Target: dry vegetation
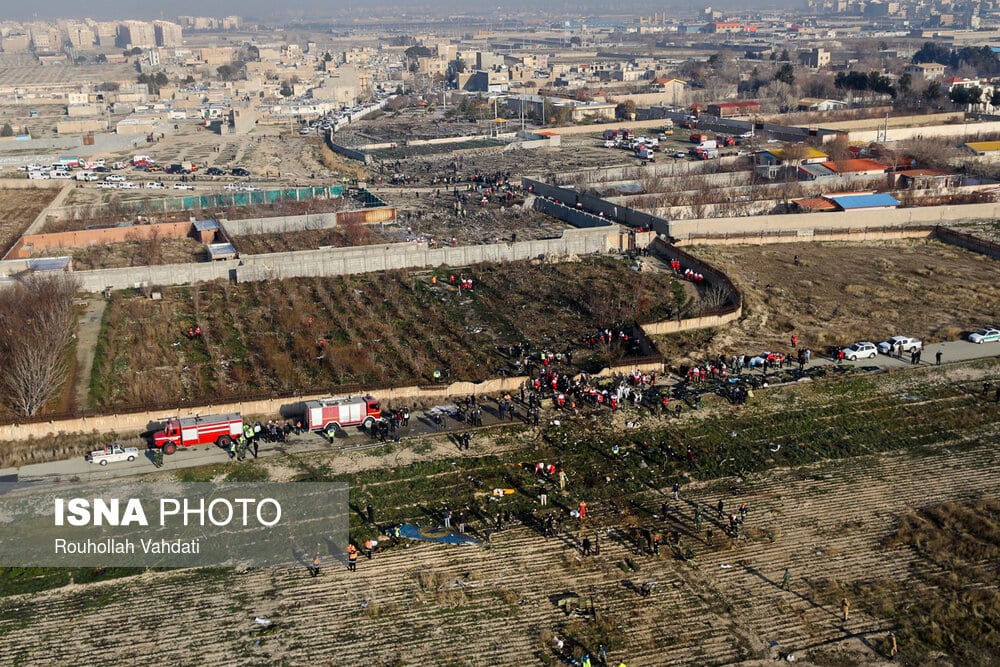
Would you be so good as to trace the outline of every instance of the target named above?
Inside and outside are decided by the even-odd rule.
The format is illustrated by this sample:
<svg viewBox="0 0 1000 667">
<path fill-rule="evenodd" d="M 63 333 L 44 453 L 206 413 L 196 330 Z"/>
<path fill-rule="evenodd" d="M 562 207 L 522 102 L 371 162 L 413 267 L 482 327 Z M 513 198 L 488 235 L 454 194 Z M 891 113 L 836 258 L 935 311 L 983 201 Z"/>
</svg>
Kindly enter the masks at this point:
<svg viewBox="0 0 1000 667">
<path fill-rule="evenodd" d="M 73 269 L 78 271 L 138 266 L 186 263 L 208 261 L 206 246 L 190 237 L 182 238 L 139 240 L 88 246 L 80 248 L 52 248 L 32 256 L 58 256 L 71 255 Z"/>
<path fill-rule="evenodd" d="M 431 284 L 431 275 L 397 272 L 341 278 L 300 279 L 270 283 L 212 284 L 164 290 L 162 300 L 153 301 L 131 293 L 117 293 L 107 309 L 96 355 L 91 390 L 91 405 L 106 409 L 184 401 L 194 404 L 230 396 L 264 392 L 323 391 L 333 386 L 355 384 L 418 384 L 430 382 L 434 370 L 441 369 L 447 380 L 483 380 L 512 370 L 495 346 L 527 342 L 532 349 L 578 350 L 573 362 L 580 367 L 598 371 L 621 353 L 617 349 L 581 351 L 580 338 L 601 326 L 665 318 L 668 307 L 663 295 L 671 294 L 670 275 L 631 271 L 627 263 L 614 257 L 548 265 L 521 263 L 479 266 L 463 272 L 475 278 L 475 291 L 460 293 L 446 282 L 450 271 L 437 271 L 438 284 Z M 190 341 L 183 334 L 197 322 L 204 331 L 204 338 Z"/>
<path fill-rule="evenodd" d="M 963 333 L 1000 319 L 1000 285 L 992 278 L 997 272 L 997 261 L 934 241 L 847 243 L 809 243 L 754 246 L 707 246 L 694 249 L 696 255 L 728 274 L 745 296 L 744 319 L 720 332 L 694 332 L 687 336 L 665 338 L 660 347 L 668 357 L 708 352 L 723 353 L 757 353 L 767 349 L 785 350 L 794 331 L 803 345 L 819 350 L 860 340 L 883 340 L 892 335 L 912 335 L 929 342 L 956 339 Z M 800 266 L 793 265 L 798 255 Z"/>
<path fill-rule="evenodd" d="M 492 535 L 489 549 L 379 540 L 386 549 L 350 572 L 332 555 L 316 578 L 300 568 L 128 573 L 112 584 L 89 583 L 82 575 L 69 587 L 64 573 L 33 570 L 2 572 L 7 594 L 59 587 L 44 594 L 14 595 L 0 601 L 0 661 L 12 664 L 94 664 L 108 659 L 186 664 L 194 654 L 206 666 L 238 663 L 291 664 L 328 659 L 364 664 L 564 664 L 605 642 L 612 664 L 732 664 L 793 654 L 802 665 L 885 665 L 885 638 L 891 629 L 900 637 L 900 665 L 989 664 L 995 649 L 997 526 L 995 432 L 998 407 L 969 397 L 965 391 L 998 371 L 996 361 L 890 375 L 842 377 L 768 390 L 746 409 L 715 405 L 626 433 L 601 417 L 536 431 L 525 427 L 477 435 L 473 451 L 459 456 L 445 444 L 434 458 L 401 465 L 398 458 L 426 444 L 444 445 L 444 435 L 383 453 L 322 453 L 208 467 L 182 477 L 241 476 L 263 468 L 286 479 L 349 481 L 353 508 L 373 499 L 383 528 L 398 521 L 438 522 L 441 504 L 466 512 L 477 535 L 499 508 L 524 520 Z M 535 502 L 536 479 L 524 460 L 564 462 L 571 477 L 566 495 L 551 490 L 548 510 Z M 542 538 L 537 520 L 548 511 L 563 515 L 582 498 L 591 507 L 584 527 L 566 518 L 557 537 Z M 726 536 L 712 508 L 721 497 L 730 510 L 745 501 L 751 510 L 739 540 Z M 72 623 L 83 615 L 117 618 L 133 631 L 95 637 Z M 226 610 L 230 632 L 200 622 L 208 609 Z M 691 442 L 699 451 L 695 467 L 665 448 Z M 659 554 L 641 553 L 642 528 L 662 536 Z M 352 539 L 361 541 L 376 532 L 352 512 Z M 715 533 L 713 545 L 694 526 L 695 503 Z M 558 602 L 574 597 L 597 617 L 564 612 Z M 600 536 L 600 554 L 584 557 L 579 547 L 582 538 Z M 836 603 L 847 593 L 853 602 L 851 622 L 841 623 Z M 513 486 L 519 491 L 499 502 L 487 499 L 492 486 Z M 732 477 L 729 456 L 752 462 L 752 467 Z M 256 615 L 273 619 L 276 628 L 265 634 L 253 626 Z M 900 392 L 924 396 L 917 416 Z M 668 546 L 666 533 L 680 530 L 684 549 Z M 682 482 L 681 502 L 668 499 L 673 480 Z M 835 443 L 829 430 L 846 428 L 851 436 Z M 793 573 L 789 591 L 779 587 L 785 567 Z M 938 594 L 928 575 L 950 580 Z M 622 443 L 622 456 L 608 456 L 610 441 Z M 168 617 L 175 622 L 150 626 L 141 619 Z M 786 443 L 777 454 L 765 452 L 770 440 Z M 650 597 L 640 597 L 638 587 L 656 581 Z M 940 504 L 970 495 L 984 502 Z M 560 656 L 554 637 L 567 642 Z M 666 499 L 670 516 L 658 516 Z"/>
<path fill-rule="evenodd" d="M 1000 590 L 997 583 L 997 568 L 1000 564 L 1000 500 L 992 495 L 974 499 L 947 502 L 906 512 L 898 520 L 896 529 L 884 542 L 884 550 L 908 552 L 912 557 L 908 570 L 899 577 L 853 581 L 821 580 L 816 583 L 817 597 L 833 606 L 843 597 L 854 600 L 863 612 L 890 622 L 899 646 L 898 662 L 908 665 L 923 665 L 933 656 L 949 656 L 957 665 L 993 665 L 1000 647 L 1000 630 L 995 626 L 1000 614 Z"/>
<path fill-rule="evenodd" d="M 234 240 L 234 245 L 242 255 L 308 250 L 327 246 L 344 247 L 394 242 L 399 240 L 381 232 L 378 227 L 359 224 L 349 224 L 341 226 L 323 229 L 309 229 L 286 233 L 255 234 L 238 236 Z"/>
<path fill-rule="evenodd" d="M 3 215 L 0 219 L 0 256 L 4 255 L 41 212 L 56 196 L 59 192 L 59 188 L 28 188 L 0 190 L 0 200 L 3 204 Z"/>
</svg>

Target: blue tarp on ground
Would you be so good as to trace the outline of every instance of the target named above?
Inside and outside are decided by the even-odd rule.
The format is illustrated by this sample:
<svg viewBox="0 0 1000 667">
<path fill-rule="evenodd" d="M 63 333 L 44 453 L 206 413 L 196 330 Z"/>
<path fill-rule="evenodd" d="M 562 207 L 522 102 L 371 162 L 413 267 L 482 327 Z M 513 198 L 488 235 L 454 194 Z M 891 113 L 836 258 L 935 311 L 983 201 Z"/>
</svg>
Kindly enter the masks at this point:
<svg viewBox="0 0 1000 667">
<path fill-rule="evenodd" d="M 404 524 L 400 526 L 400 536 L 409 539 L 448 544 L 480 546 L 479 541 L 466 535 L 451 530 L 438 527 L 433 528 L 427 527 L 422 527 L 411 524 Z"/>
</svg>

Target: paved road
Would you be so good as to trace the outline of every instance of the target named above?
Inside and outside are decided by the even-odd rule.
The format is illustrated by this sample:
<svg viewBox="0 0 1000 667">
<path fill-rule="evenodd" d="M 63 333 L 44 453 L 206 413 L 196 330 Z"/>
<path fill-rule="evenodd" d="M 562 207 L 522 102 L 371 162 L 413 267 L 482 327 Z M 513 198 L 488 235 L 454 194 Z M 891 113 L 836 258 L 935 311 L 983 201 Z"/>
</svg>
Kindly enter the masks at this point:
<svg viewBox="0 0 1000 667">
<path fill-rule="evenodd" d="M 46 481 L 51 482 L 96 481 L 138 475 L 155 470 L 150 455 L 133 462 L 112 463 L 102 467 L 80 459 L 29 465 L 20 468 L 0 469 L 0 481 Z M 263 443 L 259 453 L 262 458 L 284 453 L 300 454 L 315 451 L 346 451 L 379 445 L 369 435 L 352 428 L 347 433 L 339 435 L 333 444 L 316 433 L 307 433 L 299 436 L 291 435 L 288 442 L 283 444 Z M 922 355 L 921 366 L 934 365 L 936 352 L 941 350 L 943 364 L 1000 356 L 1000 343 L 972 344 L 965 340 L 926 345 Z M 188 449 L 179 449 L 174 455 L 164 457 L 164 470 L 178 470 L 229 461 L 228 454 L 214 445 L 207 445 Z M 426 412 L 414 412 L 409 426 L 403 428 L 400 433 L 402 439 L 438 432 Z M 908 354 L 902 360 L 880 355 L 875 358 L 842 363 L 848 366 L 900 369 L 911 368 Z M 494 404 L 483 404 L 483 426 L 497 425 L 498 421 Z M 809 366 L 827 366 L 837 363 L 829 358 L 813 356 Z M 450 432 L 466 430 L 465 424 L 448 419 L 444 430 Z M 524 407 L 519 405 L 519 414 L 524 414 Z"/>
<path fill-rule="evenodd" d="M 19 468 L 0 469 L 0 481 L 7 482 L 19 481 L 24 482 L 46 481 L 50 482 L 83 481 L 98 481 L 142 474 L 155 470 L 151 450 L 135 461 L 110 463 L 104 466 L 89 463 L 82 458 L 23 466 Z M 356 428 L 350 428 L 337 436 L 332 444 L 325 436 L 316 433 L 290 434 L 287 443 L 262 443 L 258 454 L 262 458 L 284 453 L 300 454 L 316 451 L 345 451 L 381 446 L 377 440 Z M 164 457 L 163 470 L 180 470 L 199 466 L 230 462 L 228 453 L 213 444 L 189 448 L 179 448 L 175 454 Z M 438 432 L 459 432 L 471 429 L 463 423 L 447 418 L 441 430 L 436 428 L 426 410 L 412 411 L 410 424 L 400 430 L 401 439 L 406 439 Z M 499 423 L 494 404 L 481 406 L 484 428 Z M 454 404 L 442 404 L 441 409 L 455 408 Z M 525 414 L 524 406 L 518 405 L 519 415 Z"/>
<path fill-rule="evenodd" d="M 942 354 L 942 364 L 987 358 L 1000 357 L 1000 343 L 988 343 L 979 345 L 963 340 L 925 345 L 921 357 L 920 366 L 935 365 L 935 355 L 939 350 Z M 882 368 L 902 368 L 911 367 L 909 353 L 904 353 L 902 359 L 896 359 L 879 354 L 876 358 L 843 363 L 847 365 L 860 366 L 878 366 Z M 827 358 L 814 359 L 815 363 L 809 365 L 828 365 L 835 362 Z M 871 341 L 876 343 L 880 341 Z"/>
</svg>

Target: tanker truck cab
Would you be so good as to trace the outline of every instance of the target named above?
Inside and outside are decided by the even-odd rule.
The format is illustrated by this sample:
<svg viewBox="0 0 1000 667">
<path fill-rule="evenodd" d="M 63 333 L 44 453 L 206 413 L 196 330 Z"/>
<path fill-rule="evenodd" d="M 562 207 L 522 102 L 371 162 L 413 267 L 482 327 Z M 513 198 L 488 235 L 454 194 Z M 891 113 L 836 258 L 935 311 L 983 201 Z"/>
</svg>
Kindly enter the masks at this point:
<svg viewBox="0 0 1000 667">
<path fill-rule="evenodd" d="M 185 418 L 173 417 L 166 420 L 163 429 L 153 434 L 153 445 L 168 455 L 173 454 L 178 447 L 189 447 L 205 444 L 215 444 L 224 449 L 228 449 L 235 439 L 243 434 L 243 421 L 239 412 L 220 415 L 184 417 Z"/>
</svg>

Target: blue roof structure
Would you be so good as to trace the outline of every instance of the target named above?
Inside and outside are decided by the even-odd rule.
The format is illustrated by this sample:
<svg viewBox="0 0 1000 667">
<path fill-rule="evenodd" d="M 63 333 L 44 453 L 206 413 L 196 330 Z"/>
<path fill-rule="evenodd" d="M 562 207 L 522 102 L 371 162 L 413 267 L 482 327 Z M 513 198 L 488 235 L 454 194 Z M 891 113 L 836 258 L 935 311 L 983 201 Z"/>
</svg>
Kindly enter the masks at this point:
<svg viewBox="0 0 1000 667">
<path fill-rule="evenodd" d="M 877 208 L 898 207 L 900 202 L 890 195 L 886 193 L 846 195 L 825 196 L 834 203 L 844 210 L 871 208 Z"/>
</svg>

